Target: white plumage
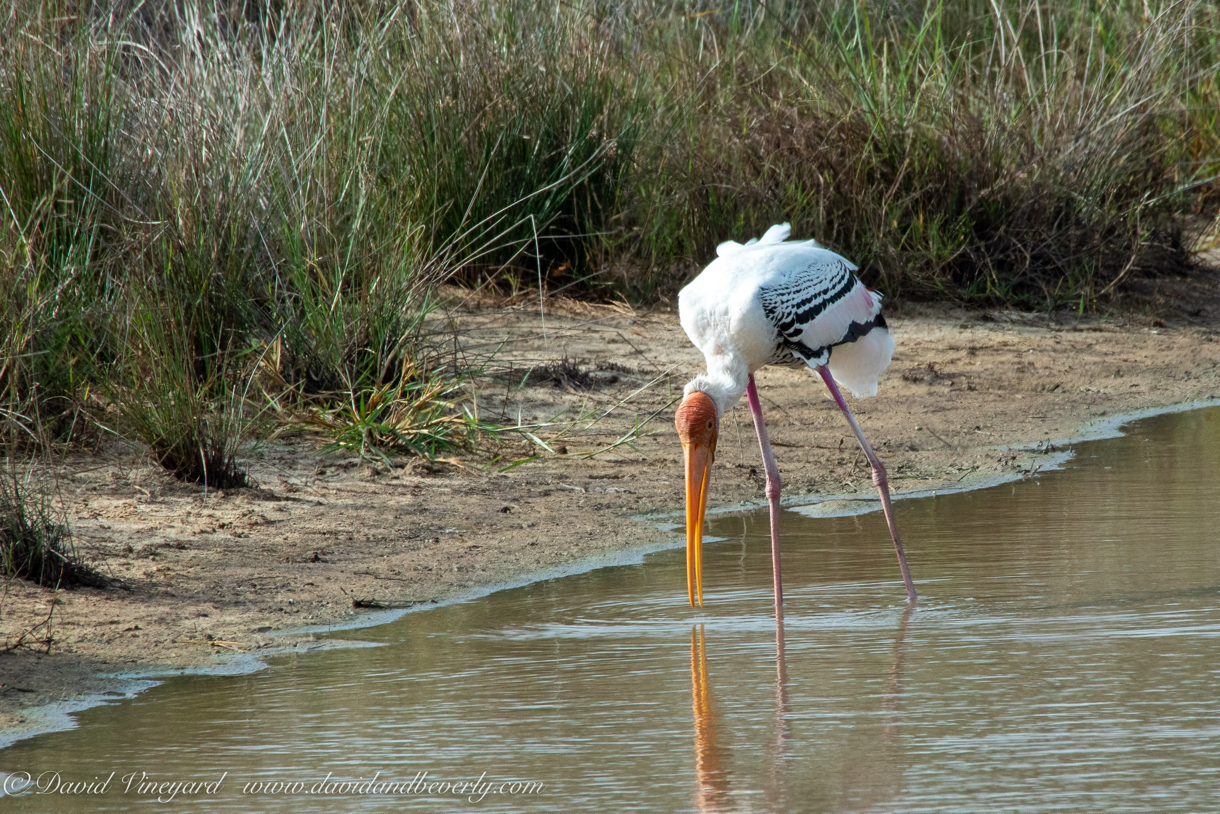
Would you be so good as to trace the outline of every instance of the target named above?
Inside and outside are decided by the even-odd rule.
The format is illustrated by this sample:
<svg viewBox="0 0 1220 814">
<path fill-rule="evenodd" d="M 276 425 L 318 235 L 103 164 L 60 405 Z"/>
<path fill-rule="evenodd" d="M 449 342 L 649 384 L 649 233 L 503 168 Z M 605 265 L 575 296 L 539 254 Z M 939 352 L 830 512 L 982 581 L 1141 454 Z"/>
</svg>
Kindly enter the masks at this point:
<svg viewBox="0 0 1220 814">
<path fill-rule="evenodd" d="M 688 385 L 687 392 L 698 390 L 709 394 L 721 414 L 734 406 L 746 387 L 747 375 L 768 364 L 806 363 L 813 369 L 827 364 L 835 380 L 859 397 L 876 395 L 878 375 L 888 366 L 895 346 L 881 315 L 881 296 L 867 289 L 855 276 L 856 265 L 812 240 L 787 241 L 792 228 L 786 223 L 771 227 L 762 238 L 743 244 L 731 241 L 718 245 L 717 258 L 679 294 L 680 321 L 689 338 L 707 359 L 708 373 Z"/>
</svg>

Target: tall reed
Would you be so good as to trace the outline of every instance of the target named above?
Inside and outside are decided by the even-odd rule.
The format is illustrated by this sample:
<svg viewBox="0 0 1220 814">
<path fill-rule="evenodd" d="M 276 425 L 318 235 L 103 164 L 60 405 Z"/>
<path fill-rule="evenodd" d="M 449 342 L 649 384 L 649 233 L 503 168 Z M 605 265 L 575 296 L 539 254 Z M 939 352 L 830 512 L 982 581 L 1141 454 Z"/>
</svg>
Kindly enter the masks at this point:
<svg viewBox="0 0 1220 814">
<path fill-rule="evenodd" d="M 1099 5 L 1067 1 L 1058 3 L 842 4 L 810 17 L 799 7 L 787 14 L 764 6 L 747 20 L 724 13 L 701 16 L 689 36 L 673 38 L 675 50 L 686 49 L 678 66 L 702 66 L 700 92 L 689 94 L 675 138 L 659 152 L 660 182 L 641 186 L 633 211 L 641 218 L 639 251 L 655 268 L 682 255 L 702 259 L 717 240 L 756 233 L 781 218 L 858 261 L 870 281 L 892 294 L 1051 306 L 1094 302 L 1133 273 L 1186 265 L 1182 215 L 1203 208 L 1213 212 L 1218 190 L 1217 7 L 1211 3 Z"/>
</svg>

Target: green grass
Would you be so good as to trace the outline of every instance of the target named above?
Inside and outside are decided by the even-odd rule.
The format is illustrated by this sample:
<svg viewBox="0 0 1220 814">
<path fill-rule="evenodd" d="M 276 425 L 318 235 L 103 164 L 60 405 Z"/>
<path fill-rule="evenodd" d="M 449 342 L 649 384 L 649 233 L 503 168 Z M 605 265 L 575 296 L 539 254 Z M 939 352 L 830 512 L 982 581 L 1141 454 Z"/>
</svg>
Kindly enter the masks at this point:
<svg viewBox="0 0 1220 814">
<path fill-rule="evenodd" d="M 502 428 L 481 421 L 468 410 L 459 410 L 457 402 L 465 393 L 464 382 L 440 371 L 425 376 L 412 369 L 403 369 L 397 382 L 352 395 L 349 403 L 315 411 L 309 422 L 326 430 L 333 438 L 330 448 L 352 451 L 365 458 L 391 465 L 387 452 L 397 452 L 432 459 L 450 451 L 473 450 L 482 434 L 497 437 Z"/>
<path fill-rule="evenodd" d="M 733 34 L 735 22 L 707 23 L 727 45 L 687 57 L 708 66 L 696 119 L 662 159 L 667 181 L 641 189 L 651 219 L 641 246 L 658 265 L 681 254 L 706 259 L 707 247 L 728 236 L 759 234 L 772 221 L 791 220 L 796 234 L 811 235 L 859 262 L 868 281 L 892 295 L 1046 307 L 1097 299 L 1125 274 L 1187 263 L 1181 235 L 1183 214 L 1214 210 L 1217 188 L 1216 5 L 1199 3 L 1153 5 L 1151 25 L 1142 20 L 1142 6 L 1060 2 L 1047 5 L 962 3 L 911 8 L 880 4 L 829 6 L 821 18 L 770 19 L 779 36 Z"/>
<path fill-rule="evenodd" d="M 52 504 L 46 487 L 34 479 L 35 468 L 31 467 L 25 474 L 19 473 L 9 460 L 9 465 L 0 476 L 0 570 L 6 578 L 18 577 L 50 588 L 78 586 L 105 587 L 106 580 L 78 557 L 69 528 Z"/>
<path fill-rule="evenodd" d="M 1191 217 L 1214 217 L 1220 193 L 1219 13 L 1215 2 L 970 1 L 952 4 L 838 3 L 538 3 L 514 0 L 265 5 L 154 2 L 136 5 L 8 0 L 0 7 L 0 281 L 0 408 L 11 438 L 76 440 L 103 427 L 140 441 L 175 476 L 202 483 L 240 482 L 242 447 L 272 425 L 261 417 L 324 416 L 336 445 L 440 455 L 487 431 L 435 382 L 462 381 L 463 361 L 431 336 L 442 282 L 642 299 L 672 295 L 725 238 L 744 239 L 781 220 L 859 262 L 866 281 L 892 296 L 1083 310 L 1108 302 L 1135 276 L 1191 268 L 1184 228 Z M 416 443 L 405 429 L 432 421 L 447 429 Z"/>
<path fill-rule="evenodd" d="M 236 460 L 241 446 L 256 435 L 262 413 L 246 395 L 251 376 L 242 377 L 242 368 L 251 366 L 218 327 L 206 323 L 190 307 L 174 307 L 190 299 L 165 299 L 153 294 L 135 297 L 125 318 L 127 356 L 119 363 L 115 381 L 106 385 L 108 401 L 115 404 L 125 430 L 141 441 L 159 464 L 179 479 L 221 489 L 247 486 L 247 476 Z"/>
</svg>

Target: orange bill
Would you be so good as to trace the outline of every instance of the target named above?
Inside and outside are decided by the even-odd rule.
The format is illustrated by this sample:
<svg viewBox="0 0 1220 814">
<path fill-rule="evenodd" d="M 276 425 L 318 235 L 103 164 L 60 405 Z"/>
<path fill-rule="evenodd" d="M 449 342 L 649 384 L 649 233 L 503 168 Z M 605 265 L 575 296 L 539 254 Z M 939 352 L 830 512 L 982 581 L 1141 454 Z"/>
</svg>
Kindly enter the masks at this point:
<svg viewBox="0 0 1220 814">
<path fill-rule="evenodd" d="M 708 446 L 700 443 L 684 444 L 686 475 L 686 537 L 688 592 L 691 606 L 702 605 L 702 535 L 707 499 L 710 471 L 714 453 Z"/>
</svg>

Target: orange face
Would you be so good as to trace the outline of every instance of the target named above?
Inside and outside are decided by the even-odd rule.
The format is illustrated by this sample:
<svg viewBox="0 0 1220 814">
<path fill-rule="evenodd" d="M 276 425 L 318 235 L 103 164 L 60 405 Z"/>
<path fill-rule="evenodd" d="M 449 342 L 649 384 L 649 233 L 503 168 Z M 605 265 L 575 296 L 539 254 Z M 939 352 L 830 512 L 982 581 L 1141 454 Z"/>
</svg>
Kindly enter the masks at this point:
<svg viewBox="0 0 1220 814">
<path fill-rule="evenodd" d="M 714 457 L 718 433 L 718 422 L 713 401 L 705 394 L 696 390 L 685 397 L 675 416 L 675 424 L 684 449 L 686 486 L 686 525 L 688 593 L 692 607 L 697 603 L 702 606 L 701 556 L 702 528 L 705 514 L 710 470 Z"/>
</svg>

